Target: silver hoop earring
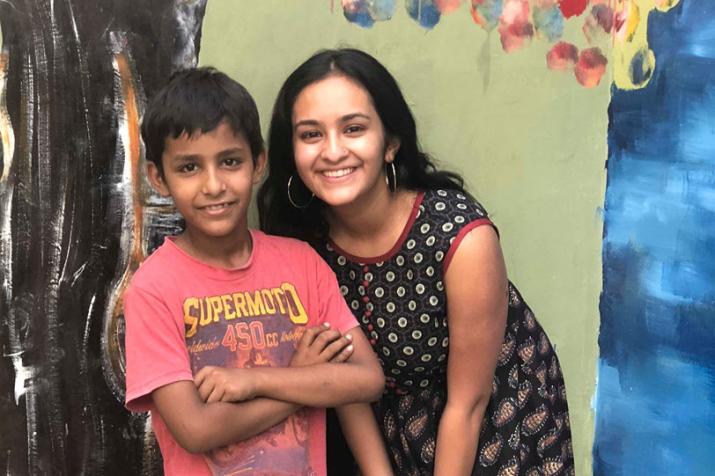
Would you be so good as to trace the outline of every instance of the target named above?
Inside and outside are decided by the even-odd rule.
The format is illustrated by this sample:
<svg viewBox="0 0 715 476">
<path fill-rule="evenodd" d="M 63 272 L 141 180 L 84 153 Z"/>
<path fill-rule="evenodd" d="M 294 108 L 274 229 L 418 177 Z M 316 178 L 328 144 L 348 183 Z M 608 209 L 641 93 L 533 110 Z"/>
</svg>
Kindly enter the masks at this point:
<svg viewBox="0 0 715 476">
<path fill-rule="evenodd" d="M 386 183 L 389 189 L 393 192 L 397 190 L 397 179 L 396 170 L 394 162 L 388 162 L 385 166 L 385 173 L 386 173 L 385 177 Z M 392 180 L 390 180 L 390 168 L 392 173 Z M 389 164 L 389 169 L 387 164 Z"/>
<path fill-rule="evenodd" d="M 287 186 L 287 193 L 288 199 L 290 203 L 294 208 L 299 209 L 304 209 L 308 207 L 312 201 L 315 195 L 312 192 L 310 199 L 305 204 L 301 205 L 298 204 L 292 199 L 291 194 L 291 185 L 293 176 L 292 174 L 289 178 Z"/>
</svg>

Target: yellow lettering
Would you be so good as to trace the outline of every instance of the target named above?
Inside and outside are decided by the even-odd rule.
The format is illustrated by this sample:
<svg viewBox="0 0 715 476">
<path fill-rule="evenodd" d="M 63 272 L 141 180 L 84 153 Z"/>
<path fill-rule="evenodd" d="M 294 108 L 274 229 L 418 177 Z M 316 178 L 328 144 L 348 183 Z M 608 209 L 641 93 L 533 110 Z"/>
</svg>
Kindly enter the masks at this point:
<svg viewBox="0 0 715 476">
<path fill-rule="evenodd" d="M 249 312 L 251 316 L 259 316 L 265 313 L 265 307 L 262 300 L 260 291 L 255 291 L 253 296 L 248 292 L 245 293 L 246 301 Z"/>
<path fill-rule="evenodd" d="M 285 298 L 283 291 L 279 288 L 274 288 L 273 287 L 272 292 L 275 298 L 274 302 L 278 305 L 281 314 L 286 314 L 286 309 L 284 304 Z"/>
<path fill-rule="evenodd" d="M 273 297 L 270 290 L 266 289 L 261 290 L 261 295 L 263 298 L 263 302 L 265 306 L 266 312 L 270 314 L 276 314 L 276 308 L 273 301 Z"/>
<path fill-rule="evenodd" d="M 289 310 L 289 315 L 292 322 L 296 324 L 306 324 L 308 321 L 308 317 L 296 290 L 294 286 L 290 283 L 283 283 L 280 288 L 284 291 Z"/>
<path fill-rule="evenodd" d="M 200 302 L 201 307 L 200 320 L 199 324 L 203 327 L 211 323 L 212 321 L 212 309 L 209 303 L 209 298 L 202 298 Z"/>
<path fill-rule="evenodd" d="M 249 315 L 246 309 L 245 299 L 243 293 L 235 293 L 232 295 L 234 303 L 234 307 L 236 311 L 236 317 L 245 317 Z"/>
<path fill-rule="evenodd" d="M 197 327 L 199 320 L 192 311 L 197 311 L 199 307 L 199 300 L 194 297 L 185 300 L 183 307 L 184 316 L 185 332 L 185 338 L 189 338 L 195 335 L 197 331 Z"/>
<path fill-rule="evenodd" d="M 231 306 L 232 295 L 224 295 L 220 297 L 223 304 L 224 314 L 224 318 L 227 320 L 231 320 L 237 317 L 235 310 Z"/>
<path fill-rule="evenodd" d="M 212 309 L 213 315 L 213 321 L 218 322 L 223 310 L 223 305 L 220 296 L 213 296 L 208 298 L 209 303 Z"/>
</svg>

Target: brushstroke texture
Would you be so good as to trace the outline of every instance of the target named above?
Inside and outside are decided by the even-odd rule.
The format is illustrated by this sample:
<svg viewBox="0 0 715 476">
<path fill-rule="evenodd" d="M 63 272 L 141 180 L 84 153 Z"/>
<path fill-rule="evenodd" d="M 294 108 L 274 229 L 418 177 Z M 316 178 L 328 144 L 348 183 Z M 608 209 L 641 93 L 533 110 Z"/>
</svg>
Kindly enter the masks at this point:
<svg viewBox="0 0 715 476">
<path fill-rule="evenodd" d="M 22 0 L 0 3 L 3 43 L 0 58 L 0 135 L 3 141 L 0 183 L 0 270 L 3 287 L 0 293 L 0 414 L 0 465 L 7 474 L 155 474 L 161 463 L 146 416 L 131 416 L 123 409 L 120 390 L 105 383 L 101 335 L 114 280 L 123 263 L 140 260 L 139 252 L 156 246 L 162 236 L 177 229 L 177 220 L 166 200 L 148 194 L 138 177 L 140 154 L 137 126 L 146 91 L 152 92 L 175 68 L 195 64 L 206 0 L 125 1 L 121 0 L 76 1 Z M 117 329 L 112 336 L 119 352 L 122 338 Z M 119 239 L 126 228 L 135 241 Z M 112 63 L 121 64 L 118 77 Z M 130 177 L 123 173 L 126 166 L 132 172 Z"/>
<path fill-rule="evenodd" d="M 651 15 L 649 42 L 660 63 L 646 87 L 637 91 L 614 91 L 610 108 L 608 177 L 606 197 L 603 260 L 604 287 L 601 302 L 600 354 L 596 400 L 596 431 L 594 449 L 594 472 L 597 476 L 706 475 L 715 467 L 715 344 L 715 160 L 715 130 L 713 123 L 715 100 L 715 4 L 709 0 L 690 0 L 679 3 L 670 13 Z"/>
</svg>

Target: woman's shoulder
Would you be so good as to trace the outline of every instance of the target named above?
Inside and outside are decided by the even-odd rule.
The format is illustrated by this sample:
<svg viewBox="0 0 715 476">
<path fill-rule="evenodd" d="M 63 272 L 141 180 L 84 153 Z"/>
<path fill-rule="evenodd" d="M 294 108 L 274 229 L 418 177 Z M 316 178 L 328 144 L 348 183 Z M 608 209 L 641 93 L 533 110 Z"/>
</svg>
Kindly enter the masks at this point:
<svg viewBox="0 0 715 476">
<path fill-rule="evenodd" d="M 423 197 L 420 207 L 420 212 L 431 216 L 436 216 L 445 221 L 455 221 L 456 224 L 468 223 L 480 219 L 488 219 L 488 213 L 484 207 L 473 197 L 468 193 L 464 191 L 453 189 L 435 189 L 425 191 Z"/>
</svg>

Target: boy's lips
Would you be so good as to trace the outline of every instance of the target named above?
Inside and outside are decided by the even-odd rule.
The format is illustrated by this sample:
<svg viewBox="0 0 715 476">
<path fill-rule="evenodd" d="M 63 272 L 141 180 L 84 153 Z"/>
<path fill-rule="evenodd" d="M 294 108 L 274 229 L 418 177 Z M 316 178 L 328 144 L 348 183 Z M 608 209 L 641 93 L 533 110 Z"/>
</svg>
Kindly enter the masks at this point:
<svg viewBox="0 0 715 476">
<path fill-rule="evenodd" d="M 224 212 L 237 202 L 233 201 L 227 201 L 225 202 L 219 202 L 219 203 L 204 205 L 197 208 L 202 211 L 211 215 L 218 215 Z"/>
</svg>

